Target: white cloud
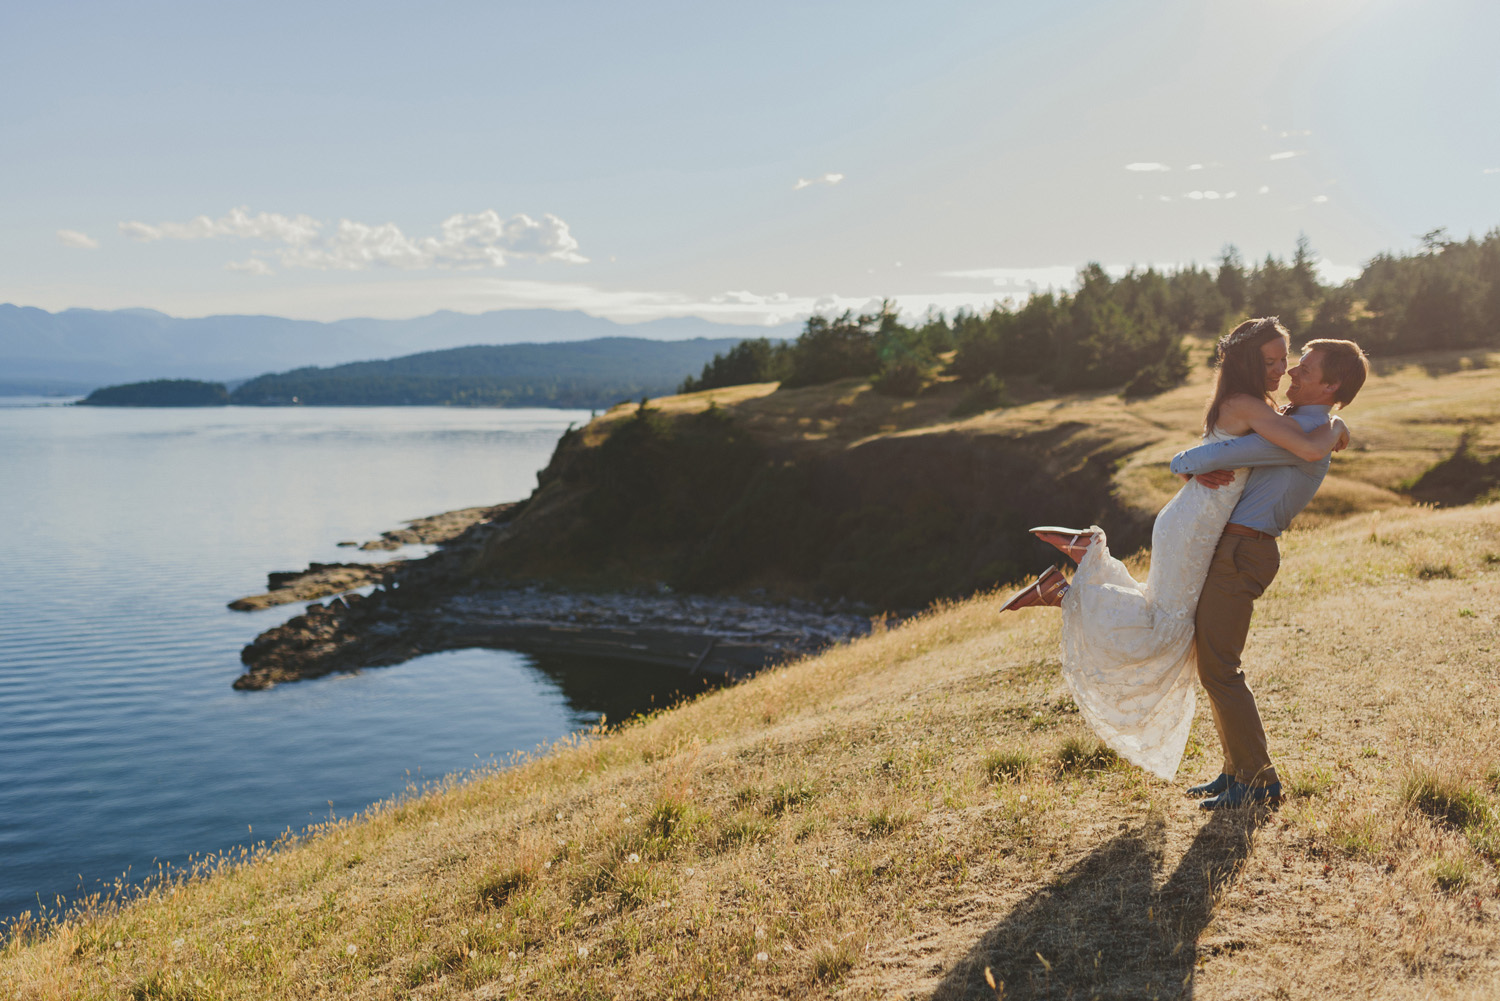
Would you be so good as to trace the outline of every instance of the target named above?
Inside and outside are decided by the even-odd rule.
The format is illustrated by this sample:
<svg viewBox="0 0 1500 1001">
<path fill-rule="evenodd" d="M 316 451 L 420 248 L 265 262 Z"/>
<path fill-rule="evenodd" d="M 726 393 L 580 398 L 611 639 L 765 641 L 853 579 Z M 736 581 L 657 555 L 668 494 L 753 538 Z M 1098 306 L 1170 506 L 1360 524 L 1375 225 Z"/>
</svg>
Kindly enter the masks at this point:
<svg viewBox="0 0 1500 1001">
<path fill-rule="evenodd" d="M 711 296 L 709 302 L 716 304 L 730 304 L 752 306 L 780 306 L 791 302 L 791 298 L 786 292 L 780 292 L 765 294 L 760 294 L 745 290 L 739 291 L 728 291 L 718 296 Z"/>
<path fill-rule="evenodd" d="M 1156 162 L 1135 162 L 1124 165 L 1126 170 L 1136 172 L 1163 172 L 1168 171 L 1172 168 L 1162 163 Z"/>
<path fill-rule="evenodd" d="M 193 240 L 225 236 L 262 239 L 297 245 L 311 242 L 323 224 L 305 215 L 292 217 L 262 212 L 252 217 L 246 207 L 237 207 L 218 220 L 201 215 L 185 223 L 166 222 L 154 225 L 136 221 L 120 222 L 119 229 L 124 235 L 140 242 L 152 242 L 164 239 Z"/>
<path fill-rule="evenodd" d="M 1205 164 L 1199 163 L 1195 163 L 1189 165 L 1186 169 L 1189 171 L 1196 171 L 1204 169 Z"/>
<path fill-rule="evenodd" d="M 544 214 L 540 221 L 521 213 L 506 221 L 494 209 L 470 215 L 455 214 L 442 222 L 442 240 L 424 240 L 422 245 L 440 260 L 453 261 L 461 266 L 466 263 L 502 265 L 504 256 L 526 257 L 537 260 L 554 260 L 582 264 L 588 260 L 578 254 L 578 242 L 570 233 L 568 224 L 554 215 Z"/>
<path fill-rule="evenodd" d="M 1222 196 L 1226 199 L 1232 199 L 1237 197 L 1237 191 L 1230 191 L 1226 193 Z"/>
<path fill-rule="evenodd" d="M 1319 204 L 1328 202 L 1329 200 L 1328 196 L 1324 195 L 1318 195 L 1313 198 L 1312 201 Z"/>
<path fill-rule="evenodd" d="M 59 242 L 68 247 L 79 249 L 98 249 L 100 245 L 97 240 L 80 231 L 65 229 L 59 229 L 56 234 Z"/>
<path fill-rule="evenodd" d="M 1306 154 L 1307 150 L 1293 150 L 1291 151 L 1282 151 L 1271 154 L 1267 159 L 1274 161 L 1289 159 L 1301 156 Z"/>
<path fill-rule="evenodd" d="M 1268 194 L 1270 190 L 1269 186 L 1263 185 L 1258 189 L 1258 193 L 1262 195 Z"/>
<path fill-rule="evenodd" d="M 1049 288 L 1072 288 L 1076 282 L 1077 267 L 1070 265 L 1024 268 L 988 268 L 941 272 L 938 277 L 988 280 L 996 290 L 1008 293 L 1022 294 L 1043 291 Z"/>
<path fill-rule="evenodd" d="M 1215 190 L 1195 190 L 1186 193 L 1183 197 L 1196 201 L 1203 200 L 1218 200 L 1222 198 L 1230 198 L 1235 197 L 1235 193 L 1222 194 Z"/>
<path fill-rule="evenodd" d="M 1297 130 L 1283 131 L 1278 134 L 1280 138 L 1304 137 L 1312 135 L 1312 130 Z"/>
<path fill-rule="evenodd" d="M 266 262 L 258 258 L 252 258 L 244 261 L 232 261 L 225 264 L 225 270 L 241 272 L 259 275 L 272 275 L 272 270 Z"/>
<path fill-rule="evenodd" d="M 826 173 L 814 179 L 798 178 L 792 190 L 800 190 L 815 185 L 835 186 L 845 179 L 845 175 L 841 173 Z"/>
<path fill-rule="evenodd" d="M 1491 167 L 1482 169 L 1482 174 L 1489 175 L 1496 174 L 1500 174 L 1500 167 Z"/>
<path fill-rule="evenodd" d="M 380 265 L 408 270 L 501 267 L 513 258 L 574 263 L 586 262 L 566 222 L 548 213 L 538 220 L 522 213 L 507 219 L 492 209 L 472 214 L 454 214 L 441 223 L 439 237 L 410 237 L 393 223 L 373 225 L 342 218 L 330 231 L 327 223 L 302 215 L 291 217 L 263 212 L 253 216 L 243 206 L 216 220 L 202 215 L 188 222 L 151 224 L 133 221 L 119 223 L 120 232 L 142 243 L 166 239 L 193 240 L 226 237 L 260 240 L 281 245 L 259 252 L 251 261 L 231 265 L 231 269 L 260 274 L 271 273 L 262 258 L 270 255 L 285 267 L 325 270 L 364 270 Z"/>
</svg>

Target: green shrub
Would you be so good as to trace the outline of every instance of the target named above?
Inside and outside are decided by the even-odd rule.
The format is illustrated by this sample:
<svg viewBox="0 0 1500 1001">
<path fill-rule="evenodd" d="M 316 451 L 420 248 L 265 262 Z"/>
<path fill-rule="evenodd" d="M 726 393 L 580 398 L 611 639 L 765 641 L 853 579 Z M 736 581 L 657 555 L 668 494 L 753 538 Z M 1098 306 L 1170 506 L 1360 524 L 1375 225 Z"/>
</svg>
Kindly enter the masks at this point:
<svg viewBox="0 0 1500 1001">
<path fill-rule="evenodd" d="M 927 384 L 926 368 L 912 360 L 904 359 L 885 366 L 872 382 L 872 389 L 884 395 L 905 398 L 916 397 Z"/>
<path fill-rule="evenodd" d="M 817 983 L 829 984 L 837 981 L 847 974 L 853 967 L 857 958 L 855 947 L 848 938 L 835 942 L 825 943 L 814 952 L 812 959 L 812 979 Z"/>
<path fill-rule="evenodd" d="M 1036 763 L 1033 757 L 1028 751 L 1016 749 L 995 751 L 988 755 L 984 764 L 985 772 L 991 781 L 1016 780 L 1030 772 Z"/>
<path fill-rule="evenodd" d="M 1440 858 L 1430 867 L 1429 872 L 1438 887 L 1447 892 L 1454 892 L 1463 888 L 1471 882 L 1473 877 L 1468 864 L 1463 859 L 1447 858 Z"/>
<path fill-rule="evenodd" d="M 1412 772 L 1402 783 L 1401 796 L 1403 802 L 1441 824 L 1459 829 L 1481 822 L 1486 816 L 1486 802 L 1481 793 L 1463 781 L 1428 770 L 1423 769 Z"/>
<path fill-rule="evenodd" d="M 1056 755 L 1060 766 L 1065 772 L 1105 771 L 1120 765 L 1120 758 L 1116 753 L 1097 740 L 1092 741 L 1077 737 L 1069 737 L 1062 743 Z"/>
<path fill-rule="evenodd" d="M 534 873 L 528 869 L 516 867 L 500 871 L 485 879 L 477 889 L 477 897 L 481 906 L 500 907 L 507 903 L 515 894 L 528 888 L 534 880 Z"/>
<path fill-rule="evenodd" d="M 774 816 L 779 816 L 811 801 L 816 796 L 816 791 L 808 782 L 780 782 L 773 788 L 765 811 Z"/>
<path fill-rule="evenodd" d="M 1333 786 L 1333 774 L 1325 767 L 1296 772 L 1289 776 L 1284 784 L 1288 795 L 1296 797 L 1311 797 L 1325 795 Z"/>
<path fill-rule="evenodd" d="M 1011 405 L 1011 400 L 1003 381 L 993 373 L 987 373 L 967 389 L 951 412 L 951 416 L 964 417 Z"/>
</svg>

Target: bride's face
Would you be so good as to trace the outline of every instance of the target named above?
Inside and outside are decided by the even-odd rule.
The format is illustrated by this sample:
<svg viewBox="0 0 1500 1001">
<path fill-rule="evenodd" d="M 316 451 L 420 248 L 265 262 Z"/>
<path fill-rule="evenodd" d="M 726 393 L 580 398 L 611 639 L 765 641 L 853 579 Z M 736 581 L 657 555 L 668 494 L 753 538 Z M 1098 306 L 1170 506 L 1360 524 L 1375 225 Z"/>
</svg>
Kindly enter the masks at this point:
<svg viewBox="0 0 1500 1001">
<path fill-rule="evenodd" d="M 1279 336 L 1262 345 L 1260 350 L 1265 364 L 1265 388 L 1268 393 L 1275 392 L 1279 387 L 1281 379 L 1287 370 L 1288 348 L 1285 340 Z"/>
</svg>

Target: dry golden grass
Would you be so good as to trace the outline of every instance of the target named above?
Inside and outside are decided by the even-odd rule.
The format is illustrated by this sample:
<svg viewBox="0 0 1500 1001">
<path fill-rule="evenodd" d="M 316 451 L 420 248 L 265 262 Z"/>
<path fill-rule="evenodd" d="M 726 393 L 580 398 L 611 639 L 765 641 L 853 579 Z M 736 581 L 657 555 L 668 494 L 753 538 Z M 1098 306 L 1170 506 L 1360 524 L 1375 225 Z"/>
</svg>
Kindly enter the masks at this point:
<svg viewBox="0 0 1500 1001">
<path fill-rule="evenodd" d="M 1382 511 L 1288 536 L 1282 573 L 1260 604 L 1245 658 L 1292 798 L 1278 811 L 1205 818 L 1171 785 L 1094 753 L 1058 675 L 1056 612 L 1040 609 L 996 617 L 997 597 L 977 598 L 607 734 L 586 735 L 512 768 L 376 809 L 364 820 L 328 825 L 264 857 L 49 927 L 18 928 L 0 954 L 0 996 L 20 998 L 320 998 L 994 997 L 985 969 L 1008 997 L 1491 998 L 1500 990 L 1500 732 L 1500 507 Z M 1212 729 L 1201 707 L 1182 779 L 1208 778 L 1219 769 Z"/>
</svg>

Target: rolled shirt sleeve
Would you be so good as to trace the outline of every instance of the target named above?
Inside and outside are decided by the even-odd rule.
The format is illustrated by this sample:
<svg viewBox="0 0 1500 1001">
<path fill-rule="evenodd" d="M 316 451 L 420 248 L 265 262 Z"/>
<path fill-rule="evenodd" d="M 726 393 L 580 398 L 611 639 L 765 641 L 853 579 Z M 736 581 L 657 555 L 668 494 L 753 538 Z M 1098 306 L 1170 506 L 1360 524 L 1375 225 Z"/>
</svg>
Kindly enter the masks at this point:
<svg viewBox="0 0 1500 1001">
<path fill-rule="evenodd" d="M 1251 433 L 1235 439 L 1207 443 L 1179 452 L 1171 461 L 1171 471 L 1175 474 L 1195 475 L 1216 470 L 1287 465 L 1315 466 L 1327 460 L 1303 460 L 1287 450 L 1273 444 L 1259 434 Z M 1291 416 L 1306 431 L 1312 431 L 1327 424 L 1329 419 L 1326 407 L 1310 407 Z"/>
</svg>

